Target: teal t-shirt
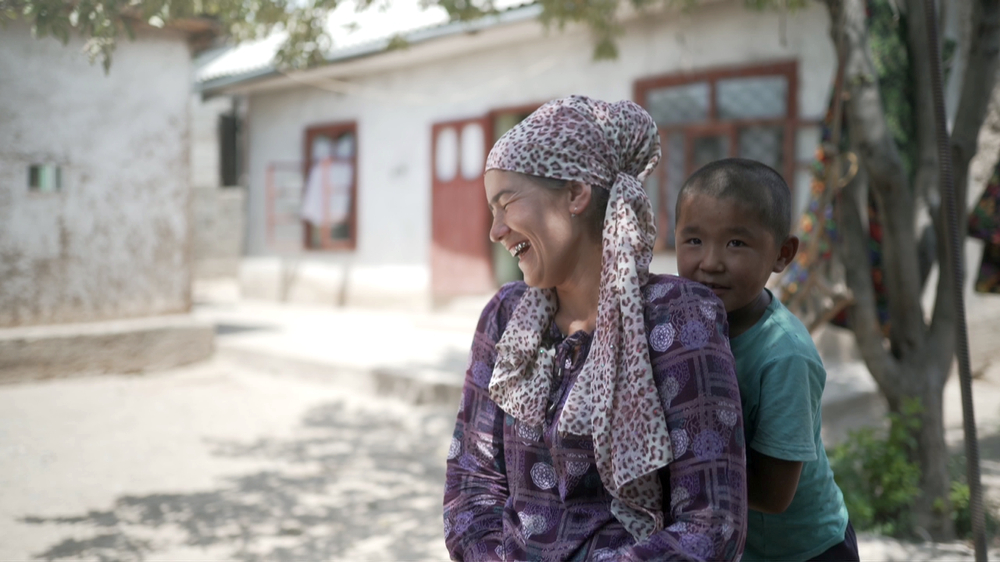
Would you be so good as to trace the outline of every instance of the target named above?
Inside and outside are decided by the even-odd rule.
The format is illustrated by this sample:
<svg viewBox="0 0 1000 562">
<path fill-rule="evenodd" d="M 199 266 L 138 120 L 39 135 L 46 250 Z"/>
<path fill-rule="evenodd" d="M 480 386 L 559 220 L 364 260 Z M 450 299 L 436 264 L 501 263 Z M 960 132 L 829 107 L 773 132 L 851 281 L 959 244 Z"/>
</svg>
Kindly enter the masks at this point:
<svg viewBox="0 0 1000 562">
<path fill-rule="evenodd" d="M 844 540 L 848 515 L 841 491 L 835 482 L 821 439 L 821 399 L 826 379 L 825 369 L 809 333 L 800 321 L 772 295 L 772 301 L 762 317 L 752 328 L 731 340 L 731 349 L 735 360 L 743 410 L 747 446 L 765 455 L 779 459 L 803 462 L 799 483 L 791 504 L 784 513 L 771 515 L 752 510 L 748 510 L 748 531 L 743 561 L 808 560 Z"/>
</svg>

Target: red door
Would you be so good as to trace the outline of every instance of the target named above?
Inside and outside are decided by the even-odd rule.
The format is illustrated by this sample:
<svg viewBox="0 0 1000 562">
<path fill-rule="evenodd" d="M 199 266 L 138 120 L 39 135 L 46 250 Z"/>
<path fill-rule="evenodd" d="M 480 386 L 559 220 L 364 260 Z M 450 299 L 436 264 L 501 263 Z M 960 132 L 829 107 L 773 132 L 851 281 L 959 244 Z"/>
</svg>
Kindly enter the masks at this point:
<svg viewBox="0 0 1000 562">
<path fill-rule="evenodd" d="M 437 123 L 432 128 L 432 229 L 431 274 L 432 294 L 437 302 L 452 296 L 490 293 L 496 289 L 492 271 L 489 231 L 491 222 L 484 190 L 483 175 L 487 147 L 486 140 L 487 120 L 481 118 Z"/>
</svg>

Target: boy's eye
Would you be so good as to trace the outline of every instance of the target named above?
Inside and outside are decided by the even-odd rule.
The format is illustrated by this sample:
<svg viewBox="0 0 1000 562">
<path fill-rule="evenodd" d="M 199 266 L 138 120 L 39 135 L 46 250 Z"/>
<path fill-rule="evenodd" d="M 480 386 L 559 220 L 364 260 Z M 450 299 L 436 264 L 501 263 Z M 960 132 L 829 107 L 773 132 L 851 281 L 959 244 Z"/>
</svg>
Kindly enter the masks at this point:
<svg viewBox="0 0 1000 562">
<path fill-rule="evenodd" d="M 742 241 L 738 240 L 730 240 L 729 244 L 734 247 L 742 247 L 747 245 Z"/>
<path fill-rule="evenodd" d="M 702 241 L 698 238 L 689 238 L 685 243 L 692 245 L 700 245 Z"/>
</svg>

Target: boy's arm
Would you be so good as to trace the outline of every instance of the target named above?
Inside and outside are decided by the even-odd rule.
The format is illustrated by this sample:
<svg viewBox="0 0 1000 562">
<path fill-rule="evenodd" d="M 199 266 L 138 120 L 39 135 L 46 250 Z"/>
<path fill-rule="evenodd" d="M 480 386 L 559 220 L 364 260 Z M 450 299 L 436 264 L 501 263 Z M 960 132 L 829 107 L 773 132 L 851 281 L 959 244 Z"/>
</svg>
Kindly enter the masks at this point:
<svg viewBox="0 0 1000 562">
<path fill-rule="evenodd" d="M 769 514 L 785 513 L 795 496 L 804 462 L 815 461 L 818 457 L 815 429 L 825 374 L 821 364 L 801 354 L 793 354 L 776 358 L 763 367 L 760 380 L 760 390 L 756 424 L 752 437 L 747 444 L 748 458 L 748 502 L 750 509 Z"/>
<path fill-rule="evenodd" d="M 753 510 L 769 514 L 776 514 L 783 513 L 791 503 L 796 491 L 803 464 L 801 461 L 789 461 L 768 456 L 748 448 L 748 507 Z"/>
</svg>

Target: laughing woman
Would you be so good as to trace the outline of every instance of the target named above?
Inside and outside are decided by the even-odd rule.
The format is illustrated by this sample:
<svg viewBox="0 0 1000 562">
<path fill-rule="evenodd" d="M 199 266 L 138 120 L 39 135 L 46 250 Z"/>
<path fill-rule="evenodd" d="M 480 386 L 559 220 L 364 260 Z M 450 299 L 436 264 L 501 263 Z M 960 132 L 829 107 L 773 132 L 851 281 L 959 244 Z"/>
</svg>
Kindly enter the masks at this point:
<svg viewBox="0 0 1000 562">
<path fill-rule="evenodd" d="M 743 550 L 746 522 L 745 466 L 741 408 L 723 305 L 706 287 L 675 277 L 648 274 L 655 234 L 652 209 L 641 183 L 660 159 L 658 131 L 649 114 L 631 102 L 608 103 L 578 96 L 548 102 L 502 137 L 489 154 L 484 186 L 493 218 L 490 239 L 505 246 L 517 259 L 525 281 L 504 285 L 482 313 L 474 339 L 447 466 L 444 512 L 445 541 L 453 560 L 738 560 Z"/>
</svg>

